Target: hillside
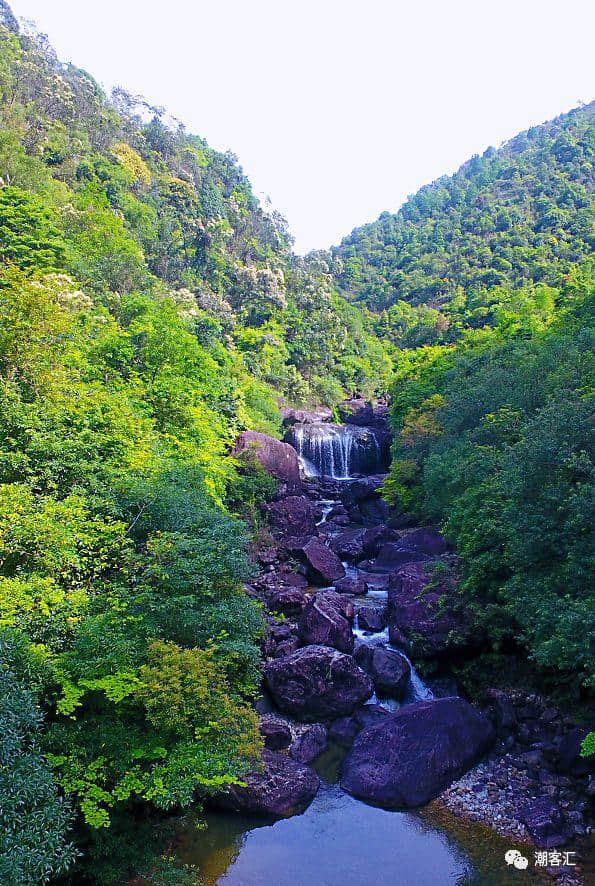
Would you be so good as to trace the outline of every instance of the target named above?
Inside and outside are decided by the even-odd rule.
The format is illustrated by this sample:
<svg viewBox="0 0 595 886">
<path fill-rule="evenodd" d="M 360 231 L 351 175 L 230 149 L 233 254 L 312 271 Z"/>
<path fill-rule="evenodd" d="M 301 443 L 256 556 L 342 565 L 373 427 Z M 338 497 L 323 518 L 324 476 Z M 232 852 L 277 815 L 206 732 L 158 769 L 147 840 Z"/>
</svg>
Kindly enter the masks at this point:
<svg viewBox="0 0 595 886">
<path fill-rule="evenodd" d="M 573 264 L 592 253 L 594 241 L 593 210 L 595 139 L 595 102 L 520 134 L 497 150 L 492 148 L 466 162 L 454 175 L 440 178 L 411 197 L 396 214 L 383 213 L 376 222 L 357 228 L 331 252 L 337 263 L 336 278 L 342 292 L 355 303 L 364 304 L 383 315 L 379 329 L 399 344 L 421 344 L 453 340 L 462 326 L 478 327 L 489 321 L 494 290 L 519 287 L 526 283 L 558 284 Z"/>
</svg>

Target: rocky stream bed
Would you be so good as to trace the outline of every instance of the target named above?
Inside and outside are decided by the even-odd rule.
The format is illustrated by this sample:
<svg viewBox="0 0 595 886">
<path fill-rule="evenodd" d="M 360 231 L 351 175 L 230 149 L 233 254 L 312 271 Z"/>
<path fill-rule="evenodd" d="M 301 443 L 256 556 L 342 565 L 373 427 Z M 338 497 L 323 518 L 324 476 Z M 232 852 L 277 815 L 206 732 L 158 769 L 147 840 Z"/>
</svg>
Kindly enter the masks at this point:
<svg viewBox="0 0 595 886">
<path fill-rule="evenodd" d="M 266 604 L 268 629 L 263 645 L 263 699 L 258 703 L 264 740 L 263 769 L 248 776 L 244 785 L 231 787 L 217 801 L 218 808 L 234 812 L 242 827 L 235 830 L 226 866 L 219 865 L 209 882 L 269 886 L 286 883 L 329 886 L 367 882 L 364 872 L 372 863 L 379 883 L 513 883 L 521 876 L 504 859 L 505 847 L 519 848 L 530 860 L 522 876 L 574 884 L 589 883 L 590 811 L 595 785 L 592 769 L 578 754 L 585 730 L 540 697 L 493 687 L 474 700 L 463 698 L 449 671 L 450 656 L 475 653 L 482 645 L 454 603 L 455 558 L 436 528 L 414 526 L 404 514 L 391 514 L 379 494 L 387 452 L 384 411 L 367 409 L 347 431 L 304 412 L 289 417 L 289 438 L 296 448 L 247 431 L 237 448 L 258 445 L 259 459 L 281 481 L 278 496 L 266 509 L 271 538 L 255 552 L 260 572 L 248 591 Z M 359 829 L 350 836 L 365 863 L 346 866 L 339 859 L 346 826 Z M 296 861 L 294 843 L 310 839 L 318 854 L 319 866 Z M 438 664 L 436 678 L 423 682 L 413 663 L 430 660 Z M 276 844 L 258 826 L 278 822 Z M 337 846 L 320 846 L 321 828 Z M 216 842 L 222 818 L 210 822 Z"/>
</svg>

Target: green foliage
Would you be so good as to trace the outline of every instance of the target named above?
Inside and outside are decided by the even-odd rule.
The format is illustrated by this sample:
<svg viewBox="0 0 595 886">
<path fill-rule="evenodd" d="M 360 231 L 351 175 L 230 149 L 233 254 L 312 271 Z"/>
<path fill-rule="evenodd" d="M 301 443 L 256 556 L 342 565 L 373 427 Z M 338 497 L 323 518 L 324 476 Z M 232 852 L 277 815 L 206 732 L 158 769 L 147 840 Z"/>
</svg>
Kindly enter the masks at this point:
<svg viewBox="0 0 595 886">
<path fill-rule="evenodd" d="M 50 768 L 40 749 L 42 717 L 31 688 L 39 678 L 25 641 L 17 635 L 2 629 L 0 633 L 0 798 L 0 881 L 7 886 L 21 886 L 25 883 L 48 883 L 51 878 L 63 873 L 72 865 L 76 854 L 67 836 L 73 818 L 68 804 L 61 799 Z"/>
<path fill-rule="evenodd" d="M 589 732 L 585 737 L 582 743 L 581 748 L 581 756 L 586 757 L 591 756 L 595 754 L 595 732 Z"/>
<path fill-rule="evenodd" d="M 543 321 L 543 300 L 531 299 L 534 290 L 519 294 L 517 314 L 507 307 L 506 320 L 492 331 L 468 332 L 455 347 L 431 347 L 403 353 L 398 362 L 393 404 L 393 422 L 397 437 L 392 468 L 384 489 L 389 499 L 413 507 L 424 520 L 440 522 L 461 558 L 461 591 L 478 627 L 483 628 L 496 651 L 512 643 L 525 648 L 536 666 L 571 684 L 575 675 L 587 686 L 593 686 L 594 663 L 592 647 L 595 603 L 589 581 L 589 564 L 592 560 L 593 490 L 592 388 L 593 368 L 593 274 L 589 265 L 572 273 L 552 300 L 561 306 L 555 313 L 548 298 L 548 324 Z"/>
<path fill-rule="evenodd" d="M 395 214 L 383 213 L 376 222 L 354 230 L 333 252 L 338 282 L 346 293 L 380 312 L 378 331 L 400 346 L 413 347 L 455 340 L 463 327 L 478 328 L 492 321 L 491 299 L 494 289 L 502 286 L 517 289 L 529 283 L 559 285 L 574 263 L 591 254 L 593 247 L 593 163 L 595 143 L 593 123 L 595 108 L 594 102 L 515 137 L 497 151 L 491 148 L 464 164 L 454 176 L 444 177 L 421 189 Z"/>
</svg>

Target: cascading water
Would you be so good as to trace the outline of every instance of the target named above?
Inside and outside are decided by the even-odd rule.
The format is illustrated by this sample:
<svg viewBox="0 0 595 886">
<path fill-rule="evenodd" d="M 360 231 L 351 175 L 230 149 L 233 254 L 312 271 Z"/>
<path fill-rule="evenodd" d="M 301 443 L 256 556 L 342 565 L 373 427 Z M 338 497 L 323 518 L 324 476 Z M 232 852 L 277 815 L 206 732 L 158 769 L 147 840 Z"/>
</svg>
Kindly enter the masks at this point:
<svg viewBox="0 0 595 886">
<path fill-rule="evenodd" d="M 314 423 L 293 426 L 286 439 L 297 451 L 307 474 L 327 476 L 337 479 L 348 479 L 358 474 L 372 474 L 386 469 L 386 452 L 380 435 L 374 429 L 350 425 L 336 425 L 328 423 Z"/>
</svg>

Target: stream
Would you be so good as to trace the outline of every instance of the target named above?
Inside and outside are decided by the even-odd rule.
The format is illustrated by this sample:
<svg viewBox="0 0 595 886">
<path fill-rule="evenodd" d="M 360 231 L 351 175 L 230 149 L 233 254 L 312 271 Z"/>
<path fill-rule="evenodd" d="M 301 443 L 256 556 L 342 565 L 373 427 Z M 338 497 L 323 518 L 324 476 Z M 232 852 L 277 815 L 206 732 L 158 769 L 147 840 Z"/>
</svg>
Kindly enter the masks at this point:
<svg viewBox="0 0 595 886">
<path fill-rule="evenodd" d="M 311 805 L 301 814 L 280 820 L 216 811 L 206 812 L 206 830 L 187 827 L 181 832 L 175 855 L 199 867 L 205 886 L 362 886 L 372 880 L 378 886 L 446 886 L 450 884 L 503 885 L 519 881 L 507 871 L 502 858 L 507 847 L 499 838 L 459 822 L 434 821 L 422 811 L 388 811 L 357 800 L 339 787 L 340 767 L 346 751 L 333 743 L 313 764 L 321 779 L 321 786 Z M 316 502 L 322 514 L 317 526 L 324 534 L 328 517 L 339 502 L 332 495 L 332 482 L 352 483 L 354 476 L 386 470 L 381 449 L 370 429 L 335 426 L 311 425 L 292 430 L 291 439 L 301 458 L 306 478 L 318 477 L 320 494 Z M 361 606 L 384 608 L 388 592 L 380 579 L 375 587 L 373 575 L 365 574 L 371 585 L 365 598 L 353 600 L 356 612 L 353 624 L 356 645 L 389 644 L 388 629 L 373 633 L 359 628 L 357 612 Z M 367 701 L 393 711 L 406 704 L 434 697 L 412 665 L 409 686 L 401 700 L 373 696 Z M 360 570 L 345 563 L 347 575 L 356 578 Z M 338 532 L 354 527 L 343 524 Z"/>
</svg>

